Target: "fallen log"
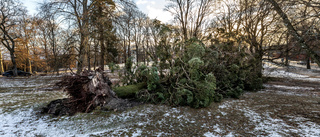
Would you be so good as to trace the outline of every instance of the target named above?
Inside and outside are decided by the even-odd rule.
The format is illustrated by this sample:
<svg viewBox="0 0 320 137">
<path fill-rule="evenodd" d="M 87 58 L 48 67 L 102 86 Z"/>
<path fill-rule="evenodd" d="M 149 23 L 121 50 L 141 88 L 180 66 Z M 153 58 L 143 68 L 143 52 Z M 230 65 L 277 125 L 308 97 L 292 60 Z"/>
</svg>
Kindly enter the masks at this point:
<svg viewBox="0 0 320 137">
<path fill-rule="evenodd" d="M 119 98 L 135 98 L 137 93 L 141 90 L 144 89 L 148 88 L 147 87 L 147 84 L 145 83 L 137 83 L 139 84 L 131 85 L 123 86 L 115 88 L 114 87 L 114 91 Z"/>
</svg>

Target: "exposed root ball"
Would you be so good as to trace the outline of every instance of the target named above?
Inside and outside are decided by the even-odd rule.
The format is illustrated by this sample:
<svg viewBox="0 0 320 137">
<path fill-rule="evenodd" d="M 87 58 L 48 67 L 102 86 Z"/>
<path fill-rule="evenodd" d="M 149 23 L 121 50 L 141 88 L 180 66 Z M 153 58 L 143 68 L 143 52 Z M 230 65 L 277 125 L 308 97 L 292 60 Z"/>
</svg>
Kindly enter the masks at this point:
<svg viewBox="0 0 320 137">
<path fill-rule="evenodd" d="M 108 77 L 104 75 L 102 70 L 100 68 L 94 72 L 90 72 L 86 71 L 83 72 L 79 75 L 72 75 L 64 76 L 62 80 L 55 85 L 65 89 L 63 91 L 67 92 L 70 97 L 68 101 L 63 102 L 62 106 L 67 107 L 69 111 L 67 112 L 61 112 L 65 114 L 72 115 L 77 112 L 90 112 L 98 106 L 103 106 L 108 103 L 113 99 L 117 97 L 115 93 L 110 87 L 111 83 Z M 60 112 L 53 112 L 59 109 L 52 110 L 56 107 L 50 107 L 49 105 L 56 106 L 51 103 L 46 107 L 48 108 L 44 111 L 48 111 L 44 113 L 49 113 L 56 115 L 61 115 Z"/>
</svg>

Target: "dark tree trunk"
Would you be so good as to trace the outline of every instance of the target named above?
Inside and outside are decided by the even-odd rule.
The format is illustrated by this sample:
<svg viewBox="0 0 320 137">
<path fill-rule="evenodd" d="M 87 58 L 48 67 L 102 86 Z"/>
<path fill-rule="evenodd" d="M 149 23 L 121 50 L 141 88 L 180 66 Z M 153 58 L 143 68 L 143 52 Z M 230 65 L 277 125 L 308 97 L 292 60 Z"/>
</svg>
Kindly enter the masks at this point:
<svg viewBox="0 0 320 137">
<path fill-rule="evenodd" d="M 17 73 L 17 66 L 15 58 L 14 51 L 10 51 L 11 60 L 13 65 L 13 75 L 15 76 L 19 75 Z"/>
<path fill-rule="evenodd" d="M 126 63 L 127 59 L 127 49 L 125 39 L 123 43 L 124 45 L 124 55 L 123 53 L 124 59 L 124 63 Z"/>
<path fill-rule="evenodd" d="M 286 50 L 285 54 L 286 52 L 285 57 L 286 55 L 285 60 L 285 66 L 289 66 L 289 33 L 287 33 L 287 39 Z"/>
<path fill-rule="evenodd" d="M 100 64 L 101 62 L 100 66 L 104 71 L 104 65 L 105 57 L 104 59 L 106 51 L 105 50 L 105 45 L 103 36 L 103 32 L 101 29 L 100 34 L 100 41 L 101 51 L 100 55 L 101 53 L 100 60 Z"/>
<path fill-rule="evenodd" d="M 308 55 L 307 58 L 306 63 L 307 69 L 311 69 L 310 58 Z"/>
<path fill-rule="evenodd" d="M 97 62 L 98 58 L 97 60 L 98 49 L 98 45 L 96 39 L 94 39 L 94 46 L 95 44 L 94 49 L 94 65 L 93 63 L 94 67 L 93 65 L 94 69 L 95 70 L 96 70 Z"/>
<path fill-rule="evenodd" d="M 136 48 L 136 62 L 138 66 L 139 58 L 139 49 L 137 44 L 135 44 Z"/>
<path fill-rule="evenodd" d="M 80 74 L 82 71 L 83 67 L 85 67 L 88 62 L 89 64 L 88 59 L 87 61 L 89 51 L 86 50 L 88 50 L 89 38 L 89 13 L 88 4 L 88 0 L 83 0 L 82 5 L 83 14 L 82 12 L 83 17 L 81 19 L 78 15 L 78 21 L 77 19 L 78 26 L 80 30 L 80 40 L 79 55 L 78 55 L 79 57 L 77 69 L 77 74 Z M 73 7 L 75 12 L 77 12 L 77 7 Z"/>
<path fill-rule="evenodd" d="M 4 73 L 4 70 L 3 63 L 2 52 L 0 48 L 0 75 Z"/>
</svg>

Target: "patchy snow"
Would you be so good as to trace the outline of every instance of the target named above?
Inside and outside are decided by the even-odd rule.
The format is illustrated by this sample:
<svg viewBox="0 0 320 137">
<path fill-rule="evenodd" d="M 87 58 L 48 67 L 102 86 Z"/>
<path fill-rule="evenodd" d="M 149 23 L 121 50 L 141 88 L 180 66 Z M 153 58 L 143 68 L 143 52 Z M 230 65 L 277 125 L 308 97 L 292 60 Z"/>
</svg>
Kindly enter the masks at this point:
<svg viewBox="0 0 320 137">
<path fill-rule="evenodd" d="M 282 67 L 277 66 L 271 63 L 264 63 L 264 69 L 265 69 L 263 73 L 266 76 L 274 77 L 285 78 L 290 78 L 299 80 L 312 81 L 320 81 L 320 74 L 318 73 L 312 73 L 312 71 L 311 70 L 307 71 L 302 69 L 292 68 L 291 66 L 291 69 L 287 69 Z M 318 75 L 315 77 L 311 77 L 312 75 L 316 75 L 314 74 Z M 304 74 L 296 73 L 299 72 L 303 73 Z M 293 71 L 294 69 L 294 73 Z M 289 71 L 290 70 L 292 71 Z"/>
<path fill-rule="evenodd" d="M 225 136 L 228 137 L 234 137 L 235 135 L 234 136 L 232 132 L 230 132 L 230 133 Z"/>
<path fill-rule="evenodd" d="M 203 135 L 206 137 L 219 137 L 210 132 L 207 132 Z"/>
<path fill-rule="evenodd" d="M 218 124 L 217 124 L 213 126 L 214 131 L 218 133 L 223 133 L 223 130 L 220 129 Z"/>
<path fill-rule="evenodd" d="M 136 137 L 141 136 L 142 131 L 139 129 L 131 135 L 133 136 L 131 137 Z"/>
<path fill-rule="evenodd" d="M 270 89 L 270 87 L 282 89 L 287 90 L 314 90 L 314 88 L 310 87 L 305 87 L 291 86 L 277 85 L 264 84 L 265 87 L 269 87 Z"/>
<path fill-rule="evenodd" d="M 245 113 L 244 114 L 244 115 L 253 122 L 256 126 L 254 130 L 254 132 L 259 133 L 259 132 L 261 133 L 263 132 L 268 134 L 271 136 L 280 136 L 287 133 L 285 132 L 288 132 L 288 129 L 290 126 L 286 124 L 283 120 L 279 119 L 272 119 L 268 113 L 262 114 L 256 113 L 255 111 L 251 110 L 248 108 L 244 108 L 240 110 Z"/>
<path fill-rule="evenodd" d="M 141 136 L 142 130 L 140 129 L 127 129 L 123 124 L 117 125 L 117 123 L 122 121 L 125 123 L 131 120 L 135 113 L 138 113 L 135 111 L 131 111 L 117 115 L 112 115 L 106 118 L 102 117 L 91 119 L 86 119 L 81 115 L 77 115 L 73 117 L 65 117 L 51 118 L 47 116 L 40 117 L 36 115 L 34 109 L 30 108 L 31 109 L 18 109 L 10 113 L 4 113 L 0 114 L 0 136 L 78 136 L 103 135 L 106 133 L 110 133 L 116 135 L 120 135 L 129 131 L 127 130 L 133 130 L 132 136 Z M 147 123 L 137 123 L 137 125 L 144 125 Z M 105 127 L 104 130 L 100 128 Z"/>
<path fill-rule="evenodd" d="M 280 77 L 284 77 L 288 78 L 286 77 L 295 78 L 307 78 L 308 76 L 295 73 L 291 72 L 289 72 L 282 70 L 274 70 L 274 71 L 267 73 L 269 72 L 265 72 L 265 74 L 267 74 L 267 76 Z"/>
<path fill-rule="evenodd" d="M 267 93 L 271 92 L 272 93 L 276 93 L 280 95 L 298 96 L 308 96 L 312 95 L 313 96 L 317 96 L 319 95 L 316 89 L 312 87 L 306 87 L 290 86 L 280 85 L 264 84 L 264 87 L 268 88 L 266 89 L 260 90 L 259 93 Z M 270 88 L 277 88 L 275 89 L 268 89 Z M 309 92 L 306 92 L 307 91 Z"/>
<path fill-rule="evenodd" d="M 239 104 L 236 108 L 244 114 L 252 125 L 256 125 L 252 133 L 256 135 L 263 133 L 264 133 L 269 136 L 289 136 L 291 135 L 287 133 L 295 133 L 304 136 L 320 136 L 320 127 L 317 123 L 312 122 L 305 118 L 301 117 L 291 117 L 291 121 L 299 125 L 298 126 L 298 127 L 291 126 L 281 119 L 275 118 L 270 117 L 271 112 L 259 113 L 255 112 L 253 109 L 246 106 L 239 106 Z M 226 101 L 222 103 L 219 107 L 221 109 L 233 109 L 232 107 L 236 106 L 236 104 L 242 103 L 242 100 L 238 100 L 236 101 Z M 218 128 L 217 129 L 216 133 L 221 133 L 220 129 Z M 226 136 L 234 136 L 233 133 L 230 133 Z M 217 128 L 219 126 L 217 124 L 216 126 Z"/>
</svg>

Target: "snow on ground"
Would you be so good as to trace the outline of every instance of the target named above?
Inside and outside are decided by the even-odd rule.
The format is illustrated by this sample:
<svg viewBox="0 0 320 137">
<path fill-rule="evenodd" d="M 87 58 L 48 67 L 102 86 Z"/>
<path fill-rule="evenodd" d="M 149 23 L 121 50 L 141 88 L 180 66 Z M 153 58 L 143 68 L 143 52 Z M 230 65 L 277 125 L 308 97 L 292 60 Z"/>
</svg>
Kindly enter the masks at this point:
<svg viewBox="0 0 320 137">
<path fill-rule="evenodd" d="M 301 136 L 320 136 L 320 128 L 319 124 L 312 122 L 307 119 L 302 117 L 297 117 L 287 116 L 285 117 L 290 117 L 290 120 L 298 125 L 298 128 L 294 126 L 288 125 L 285 121 L 281 120 L 283 119 L 273 118 L 270 116 L 271 112 L 259 113 L 253 110 L 253 108 L 250 108 L 246 106 L 238 105 L 236 104 L 240 104 L 244 103 L 243 100 L 237 100 L 233 101 L 229 101 L 225 102 L 220 105 L 219 106 L 220 111 L 222 111 L 228 109 L 232 109 L 235 105 L 238 111 L 239 109 L 244 115 L 246 117 L 250 120 L 249 122 L 255 126 L 254 131 L 253 129 L 252 134 L 256 135 L 263 134 L 269 136 L 292 136 L 289 134 L 293 133 L 297 134 Z M 211 133 L 206 133 L 205 136 L 210 134 Z"/>
<path fill-rule="evenodd" d="M 277 85 L 264 84 L 264 88 L 265 87 L 271 88 L 270 87 L 282 89 L 287 90 L 314 90 L 314 88 L 312 87 L 306 87 L 292 86 Z"/>
<path fill-rule="evenodd" d="M 302 68 L 291 67 L 287 68 L 279 66 L 274 65 L 276 64 L 268 63 L 264 63 L 264 66 L 263 66 L 265 70 L 264 70 L 263 74 L 266 76 L 272 77 L 287 78 L 299 80 L 310 81 L 316 81 L 316 82 L 320 81 L 320 73 L 313 71 L 317 71 L 319 69 L 313 69 L 309 70 Z"/>
<path fill-rule="evenodd" d="M 197 109 L 192 109 L 188 107 L 173 107 L 162 105 L 154 105 L 148 104 L 136 107 L 123 112 L 94 112 L 87 114 L 78 114 L 74 116 L 53 117 L 38 115 L 39 107 L 44 104 L 55 98 L 63 98 L 65 95 L 55 91 L 46 91 L 30 90 L 24 91 L 24 88 L 36 88 L 44 86 L 42 82 L 49 84 L 52 82 L 50 77 L 44 77 L 45 80 L 37 79 L 0 79 L 0 136 L 67 136 L 86 136 L 168 136 L 203 136 L 207 137 L 224 136 L 289 136 L 293 133 L 302 136 L 320 136 L 320 125 L 306 118 L 289 114 L 285 115 L 293 125 L 278 117 L 273 117 L 273 112 L 265 111 L 263 114 L 256 109 L 270 106 L 267 104 L 257 105 L 253 107 L 248 104 L 249 100 L 239 99 L 225 100 L 221 103 L 214 103 L 211 108 Z M 285 93 L 294 96 L 298 94 L 292 94 L 284 91 L 293 91 L 316 90 L 312 87 L 289 86 L 273 84 L 265 84 L 266 89 L 256 93 L 246 93 L 247 96 L 263 93 L 268 93 L 268 90 L 277 90 L 276 94 L 281 95 Z M 314 77 L 293 72 L 287 72 L 284 70 L 273 69 L 269 67 L 264 74 L 266 75 L 280 77 L 289 77 L 295 79 L 300 79 L 313 81 L 320 80 L 320 78 Z M 244 120 L 244 125 L 237 125 L 239 121 Z M 237 126 L 243 132 L 238 132 Z M 313 113 L 319 113 L 314 111 Z"/>
<path fill-rule="evenodd" d="M 99 135 L 108 132 L 112 134 L 119 135 L 123 132 L 129 131 L 121 125 L 117 126 L 117 122 L 128 122 L 130 116 L 135 114 L 135 111 L 125 113 L 118 115 L 112 115 L 106 118 L 105 117 L 101 117 L 90 119 L 84 119 L 82 115 L 77 115 L 73 117 L 69 117 L 51 118 L 47 116 L 40 117 L 36 115 L 34 109 L 29 108 L 25 110 L 19 109 L 13 112 L 0 114 L 0 136 L 53 136 L 82 136 Z M 138 129 L 133 132 L 132 136 L 139 136 L 142 131 Z M 102 130 L 101 129 L 102 127 L 106 127 Z"/>
<path fill-rule="evenodd" d="M 57 81 L 60 76 L 59 77 L 55 76 L 56 77 L 50 76 L 43 76 L 40 78 L 33 77 L 29 78 L 12 78 L 0 77 L 0 89 L 3 88 L 19 88 L 17 87 L 26 88 L 38 88 L 49 85 L 50 84 L 57 82 Z"/>
</svg>

